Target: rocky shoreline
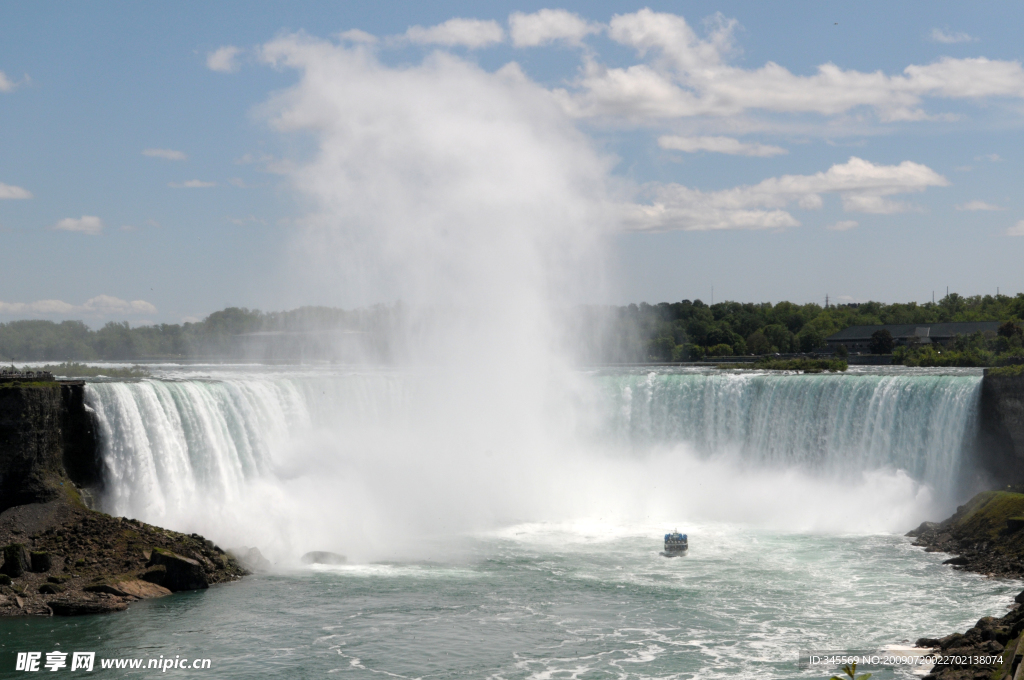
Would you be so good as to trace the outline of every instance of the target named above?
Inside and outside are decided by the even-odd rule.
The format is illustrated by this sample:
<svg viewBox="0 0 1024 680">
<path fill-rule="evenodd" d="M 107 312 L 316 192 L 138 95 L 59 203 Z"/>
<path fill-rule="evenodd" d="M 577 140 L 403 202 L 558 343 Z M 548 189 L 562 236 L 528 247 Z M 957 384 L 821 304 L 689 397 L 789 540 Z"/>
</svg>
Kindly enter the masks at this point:
<svg viewBox="0 0 1024 680">
<path fill-rule="evenodd" d="M 954 515 L 940 523 L 926 522 L 906 535 L 916 539 L 913 545 L 923 547 L 928 552 L 942 552 L 956 555 L 943 562 L 956 569 L 974 572 L 994 577 L 1024 579 L 1024 494 L 1005 491 L 988 491 L 977 495 L 966 504 L 959 507 Z M 916 643 L 918 647 L 937 649 L 936 655 L 941 659 L 926 677 L 927 680 L 1018 680 L 1024 676 L 1024 670 L 1019 670 L 1024 651 L 1024 590 L 1010 606 L 1011 611 L 1000 618 L 984 617 L 965 633 L 954 633 L 941 638 L 921 638 Z M 997 664 L 970 663 L 971 659 L 995 657 L 1002 660 Z"/>
<path fill-rule="evenodd" d="M 133 601 L 166 596 L 181 591 L 207 588 L 211 585 L 236 580 L 248 573 L 234 557 L 197 534 L 188 535 L 170 531 L 135 520 L 109 516 L 62 499 L 16 506 L 0 514 L 0 616 L 68 616 L 123 611 Z"/>
</svg>

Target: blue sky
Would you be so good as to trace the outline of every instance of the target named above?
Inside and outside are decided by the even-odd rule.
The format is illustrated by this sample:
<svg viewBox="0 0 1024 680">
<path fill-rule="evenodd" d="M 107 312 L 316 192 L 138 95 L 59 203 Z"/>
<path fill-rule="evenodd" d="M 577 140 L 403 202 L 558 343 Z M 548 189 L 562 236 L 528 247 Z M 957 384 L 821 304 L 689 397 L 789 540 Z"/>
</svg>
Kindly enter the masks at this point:
<svg viewBox="0 0 1024 680">
<path fill-rule="evenodd" d="M 336 154 L 358 120 L 388 120 L 392 111 L 425 105 L 424 128 L 443 127 L 450 102 L 430 108 L 435 97 L 501 97 L 502 82 L 534 98 L 544 113 L 512 112 L 503 124 L 533 126 L 520 160 L 553 168 L 548 186 L 564 186 L 566 211 L 591 225 L 598 236 L 563 229 L 557 248 L 599 237 L 604 285 L 573 291 L 573 300 L 615 303 L 712 298 L 752 301 L 924 301 L 949 289 L 963 294 L 1023 292 L 1024 208 L 1020 187 L 1024 81 L 1019 33 L 1024 11 L 1014 2 L 968 9 L 957 3 L 598 3 L 176 3 L 37 3 L 5 4 L 0 30 L 0 230 L 6 264 L 0 271 L 0 317 L 171 322 L 200 317 L 229 305 L 281 310 L 305 304 L 352 306 L 406 299 L 456 251 L 462 259 L 487 250 L 469 228 L 453 232 L 460 243 L 445 251 L 448 234 L 375 262 L 377 277 L 331 278 L 333 269 L 352 270 L 357 241 L 376 238 L 383 219 L 410 220 L 458 200 L 456 191 L 394 213 L 380 210 L 385 199 L 354 200 L 407 169 L 400 153 L 372 146 Z M 512 183 L 479 209 L 513 210 L 516 191 L 525 216 L 561 201 L 553 189 L 539 193 Z M 421 156 L 408 164 L 429 176 L 454 158 L 422 151 L 443 139 L 450 155 L 452 139 L 423 134 L 410 140 Z M 370 223 L 364 231 L 311 238 L 309 225 L 326 221 Z M 340 72 L 382 79 L 379 93 L 332 81 Z M 389 284 L 418 257 L 436 259 L 406 286 Z M 392 195 L 419 195 L 406 176 L 389 189 Z M 327 122 L 307 119 L 326 107 L 338 107 Z M 422 235 L 411 229 L 387 236 L 394 241 Z M 367 166 L 377 179 L 351 179 Z"/>
</svg>

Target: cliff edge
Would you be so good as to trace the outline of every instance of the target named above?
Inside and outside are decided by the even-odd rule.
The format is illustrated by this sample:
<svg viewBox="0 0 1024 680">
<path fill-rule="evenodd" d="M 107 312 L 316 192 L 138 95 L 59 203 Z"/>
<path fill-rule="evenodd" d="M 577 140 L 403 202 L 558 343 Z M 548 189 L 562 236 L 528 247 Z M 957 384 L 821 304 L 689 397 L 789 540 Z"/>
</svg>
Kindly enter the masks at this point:
<svg viewBox="0 0 1024 680">
<path fill-rule="evenodd" d="M 123 610 L 134 600 L 165 596 L 178 591 L 200 589 L 239 578 L 248 572 L 232 557 L 202 536 L 169 531 L 136 520 L 113 517 L 87 507 L 88 489 L 98 488 L 103 483 L 93 419 L 84 401 L 85 383 L 13 378 L 0 377 L 0 616 L 95 614 Z"/>
<path fill-rule="evenodd" d="M 982 382 L 980 403 L 979 428 L 976 456 L 977 460 L 988 473 L 992 481 L 999 486 L 1024 484 L 1024 373 L 1020 373 L 1021 365 L 986 370 Z"/>
</svg>

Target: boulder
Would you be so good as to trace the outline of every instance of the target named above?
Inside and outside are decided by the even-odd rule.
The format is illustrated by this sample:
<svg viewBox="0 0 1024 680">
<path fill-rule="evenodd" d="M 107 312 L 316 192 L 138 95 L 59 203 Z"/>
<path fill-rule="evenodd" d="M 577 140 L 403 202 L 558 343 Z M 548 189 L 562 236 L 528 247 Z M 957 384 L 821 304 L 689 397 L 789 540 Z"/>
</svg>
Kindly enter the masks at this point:
<svg viewBox="0 0 1024 680">
<path fill-rule="evenodd" d="M 130 579 L 121 581 L 103 582 L 91 584 L 82 589 L 87 592 L 105 593 L 122 597 L 130 596 L 142 599 L 148 599 L 161 597 L 172 594 L 171 590 L 155 583 L 137 579 Z M 162 573 L 166 574 L 166 570 Z"/>
<path fill-rule="evenodd" d="M 38 587 L 38 592 L 42 594 L 58 594 L 64 591 L 64 586 L 52 583 L 45 583 Z"/>
<path fill-rule="evenodd" d="M 163 583 L 166 577 L 167 569 L 164 565 L 158 565 L 149 569 L 140 576 L 142 580 L 155 584 Z"/>
<path fill-rule="evenodd" d="M 34 551 L 30 553 L 31 572 L 41 573 L 49 571 L 52 566 L 52 562 L 50 554 L 44 551 Z"/>
<path fill-rule="evenodd" d="M 272 564 L 261 553 L 258 548 L 242 546 L 243 547 L 228 549 L 226 554 L 237 561 L 242 567 L 251 572 L 265 572 L 271 570 Z"/>
<path fill-rule="evenodd" d="M 917 537 L 922 535 L 922 534 L 934 531 L 940 528 L 939 523 L 925 521 L 918 527 L 904 535 L 911 537 Z"/>
<path fill-rule="evenodd" d="M 182 556 L 162 548 L 154 548 L 148 566 L 163 566 L 166 570 L 164 577 L 158 584 L 174 592 L 186 590 L 204 589 L 209 587 L 206 575 L 201 564 L 196 560 Z M 146 581 L 154 582 L 147 578 Z"/>
<path fill-rule="evenodd" d="M 958 566 L 963 566 L 968 564 L 969 562 L 968 558 L 964 556 L 956 556 L 958 557 L 951 558 L 944 561 L 943 564 L 947 565 Z"/>
<path fill-rule="evenodd" d="M 0 568 L 0 573 L 3 573 L 13 578 L 19 577 L 29 570 L 30 564 L 28 553 L 24 545 L 15 543 L 7 546 L 3 548 L 3 564 Z"/>
<path fill-rule="evenodd" d="M 157 584 L 141 580 L 135 580 L 123 581 L 118 584 L 119 590 L 125 594 L 129 595 L 142 599 L 148 599 L 161 597 L 172 594 L 170 590 Z"/>
<path fill-rule="evenodd" d="M 346 556 L 335 553 L 323 551 L 314 551 L 305 553 L 301 558 L 302 564 L 315 564 L 336 565 L 345 564 L 347 560 Z"/>
</svg>

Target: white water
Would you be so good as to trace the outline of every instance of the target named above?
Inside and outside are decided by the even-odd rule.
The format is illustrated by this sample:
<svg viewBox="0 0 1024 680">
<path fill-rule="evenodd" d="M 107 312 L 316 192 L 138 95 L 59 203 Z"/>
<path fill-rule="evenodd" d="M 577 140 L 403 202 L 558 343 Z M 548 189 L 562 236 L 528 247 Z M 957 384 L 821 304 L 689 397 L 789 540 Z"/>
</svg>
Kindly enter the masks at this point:
<svg viewBox="0 0 1024 680">
<path fill-rule="evenodd" d="M 606 520 L 636 524 L 726 521 L 788 531 L 899 532 L 948 512 L 958 499 L 966 443 L 973 439 L 980 381 L 976 375 L 821 375 L 707 374 L 675 371 L 597 373 L 575 384 L 538 388 L 536 400 L 547 406 L 534 412 L 509 412 L 509 403 L 524 404 L 523 394 L 478 405 L 465 390 L 452 390 L 443 373 L 324 370 L 227 372 L 175 373 L 174 380 L 90 384 L 86 399 L 98 414 L 107 480 L 103 502 L 106 510 L 182 530 L 197 531 L 228 545 L 253 543 L 283 562 L 309 549 L 335 549 L 359 559 L 428 557 L 437 550 L 436 539 L 527 521 Z"/>
</svg>

